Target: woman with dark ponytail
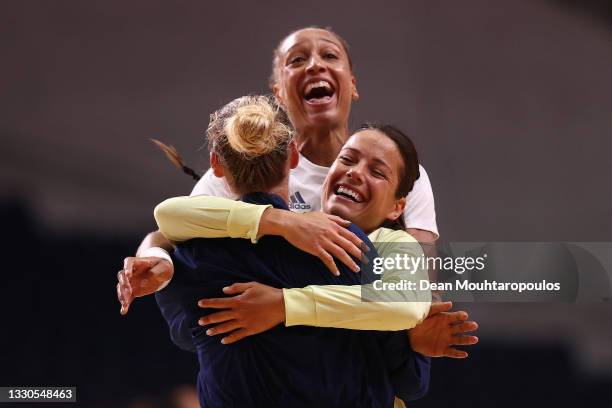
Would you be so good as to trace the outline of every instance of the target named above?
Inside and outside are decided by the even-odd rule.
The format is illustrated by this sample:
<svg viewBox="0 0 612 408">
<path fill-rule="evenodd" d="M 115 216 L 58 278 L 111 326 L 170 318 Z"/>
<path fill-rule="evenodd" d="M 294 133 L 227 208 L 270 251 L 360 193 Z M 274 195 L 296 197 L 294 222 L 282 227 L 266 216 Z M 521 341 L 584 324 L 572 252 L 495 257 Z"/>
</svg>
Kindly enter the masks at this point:
<svg viewBox="0 0 612 408">
<path fill-rule="evenodd" d="M 290 176 L 290 208 L 297 212 L 304 212 L 302 224 L 309 223 L 310 229 L 321 234 L 306 233 L 300 239 L 296 233 L 293 242 L 300 248 L 318 257 L 333 271 L 337 270 L 334 258 L 352 268 L 356 268 L 349 255 L 359 256 L 359 239 L 339 229 L 335 220 L 319 215 L 322 183 L 342 146 L 349 138 L 348 121 L 352 102 L 359 99 L 359 95 L 348 44 L 341 36 L 329 29 L 310 27 L 294 31 L 284 38 L 273 51 L 272 72 L 269 83 L 275 98 L 287 115 L 295 131 L 295 139 L 301 160 Z M 124 270 L 129 273 L 134 290 L 123 297 L 122 313 L 126 313 L 134 295 L 142 296 L 153 292 L 159 287 L 155 284 L 157 276 L 171 274 L 171 263 L 162 261 L 171 259 L 163 251 L 171 249 L 170 244 L 159 232 L 153 232 L 145 238 L 138 249 L 136 257 L 127 257 L 124 262 Z M 405 229 L 421 242 L 434 242 L 438 236 L 433 195 L 428 176 L 423 167 L 419 166 L 420 175 L 407 199 L 404 211 Z M 234 198 L 224 179 L 218 178 L 209 169 L 193 189 L 192 195 L 203 194 Z M 301 228 L 297 218 L 290 215 L 283 215 L 283 223 L 298 232 Z M 178 166 L 186 170 L 183 164 L 178 162 Z"/>
<path fill-rule="evenodd" d="M 260 281 L 244 282 L 244 277 L 222 289 L 225 294 L 240 296 L 225 298 L 201 299 L 199 305 L 204 308 L 199 324 L 207 328 L 206 335 L 223 337 L 224 344 L 231 344 L 252 335 L 265 332 L 284 323 L 285 327 L 300 326 L 317 326 L 369 330 L 397 330 L 410 328 L 409 337 L 412 348 L 425 355 L 465 357 L 466 353 L 451 346 L 475 344 L 477 338 L 460 334 L 476 329 L 475 323 L 467 321 L 466 312 L 438 314 L 441 310 L 448 310 L 450 304 L 436 304 L 426 318 L 431 297 L 429 291 L 412 290 L 379 290 L 372 284 L 348 285 L 316 285 L 279 289 Z M 403 230 L 401 218 L 405 204 L 405 194 L 411 190 L 418 175 L 418 157 L 411 139 L 391 125 L 365 124 L 349 139 L 332 166 L 324 183 L 322 205 L 324 212 L 347 219 L 367 232 L 381 258 L 393 259 L 398 255 L 416 258 L 423 256 L 419 244 Z M 262 220 L 279 220 L 284 210 L 208 196 L 170 198 L 156 208 L 155 215 L 160 229 L 170 240 L 178 242 L 197 237 L 216 237 L 227 236 L 249 238 L 255 241 L 263 235 L 284 235 L 282 225 L 276 232 L 257 225 L 272 225 Z M 380 284 L 427 280 L 426 270 L 421 268 L 412 272 L 390 269 L 383 271 Z M 238 177 L 225 167 L 220 174 L 217 168 L 219 163 L 227 163 L 226 155 L 220 154 L 219 145 L 212 144 L 214 174 L 227 176 L 229 185 L 235 190 Z M 449 318 L 464 321 L 457 335 L 453 334 Z M 428 360 L 414 356 L 422 374 L 428 371 Z M 241 154 L 243 162 L 233 161 L 233 166 L 251 165 Z M 413 393 L 409 400 L 421 394 L 427 388 L 421 383 L 420 391 Z M 178 332 L 182 325 L 175 322 L 173 326 Z M 210 308 L 225 310 L 211 314 Z"/>
<path fill-rule="evenodd" d="M 281 237 L 265 236 L 255 245 L 247 241 L 228 238 L 195 239 L 179 244 L 175 252 L 175 276 L 168 286 L 155 296 L 169 326 L 172 339 L 181 347 L 195 351 L 199 360 L 198 393 L 202 407 L 239 406 L 243 407 L 296 406 L 340 407 L 345 406 L 391 407 L 397 395 L 404 400 L 420 398 L 426 390 L 429 378 L 429 361 L 411 351 L 405 333 L 309 327 L 291 327 L 278 324 L 285 320 L 283 290 L 273 288 L 320 288 L 350 297 L 361 284 L 368 282 L 372 275 L 352 272 L 343 266 L 339 275 L 335 276 L 315 257 L 301 251 Z M 247 96 L 234 100 L 212 115 L 207 133 L 211 152 L 211 164 L 216 176 L 225 178 L 232 192 L 240 197 L 243 214 L 235 214 L 237 223 L 262 211 L 289 212 L 288 178 L 290 170 L 298 164 L 298 154 L 291 126 L 270 97 Z M 266 300 L 260 307 L 259 324 L 270 325 L 257 336 L 234 345 L 230 337 L 219 338 L 216 334 L 228 331 L 244 337 L 254 333 L 242 328 L 242 323 L 234 317 L 231 307 L 222 312 L 213 313 L 225 300 L 212 301 L 204 311 L 197 306 L 201 297 L 217 296 L 232 286 L 243 291 L 263 289 Z M 215 197 L 201 196 L 167 201 L 156 208 L 156 217 L 163 233 L 171 235 L 164 226 L 168 215 L 181 218 L 182 231 L 194 231 L 198 226 L 189 222 L 187 213 L 197 208 L 197 200 Z M 429 296 L 404 305 L 393 305 L 393 309 L 403 310 L 402 319 L 423 320 L 429 308 Z M 362 230 L 355 224 L 348 229 L 371 248 L 372 257 L 377 257 L 376 251 Z M 220 326 L 203 320 L 221 317 L 226 319 Z M 388 200 L 378 200 L 374 193 L 372 210 L 378 205 L 386 205 Z M 396 189 L 398 178 L 389 176 L 389 187 Z M 358 133 L 347 146 L 359 147 Z M 353 177 L 363 177 L 358 168 Z M 380 299 L 373 298 L 371 303 L 382 303 Z M 186 203 L 196 203 L 195 207 L 186 207 Z"/>
</svg>

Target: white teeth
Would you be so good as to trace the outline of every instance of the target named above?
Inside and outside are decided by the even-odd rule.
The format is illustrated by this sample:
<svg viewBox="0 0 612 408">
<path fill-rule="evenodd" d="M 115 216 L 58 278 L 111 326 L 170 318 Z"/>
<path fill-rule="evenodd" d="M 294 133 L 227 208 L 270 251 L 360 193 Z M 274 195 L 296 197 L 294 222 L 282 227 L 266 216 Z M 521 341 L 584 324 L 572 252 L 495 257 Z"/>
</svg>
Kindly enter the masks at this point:
<svg viewBox="0 0 612 408">
<path fill-rule="evenodd" d="M 304 91 L 304 94 L 308 94 L 312 89 L 321 87 L 326 88 L 326 89 L 331 91 L 331 86 L 328 81 L 322 80 L 320 81 L 311 83 L 307 85 Z"/>
<path fill-rule="evenodd" d="M 351 197 L 357 202 L 362 202 L 360 194 L 346 187 L 342 186 L 341 186 L 337 188 L 337 193 L 340 193 L 345 194 Z"/>
</svg>

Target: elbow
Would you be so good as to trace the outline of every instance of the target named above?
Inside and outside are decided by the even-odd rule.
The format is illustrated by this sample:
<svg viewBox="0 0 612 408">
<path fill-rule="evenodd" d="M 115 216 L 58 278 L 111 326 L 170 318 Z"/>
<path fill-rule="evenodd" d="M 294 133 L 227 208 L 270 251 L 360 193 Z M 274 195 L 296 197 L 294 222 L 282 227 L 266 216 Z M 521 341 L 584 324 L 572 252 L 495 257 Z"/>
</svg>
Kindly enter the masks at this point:
<svg viewBox="0 0 612 408">
<path fill-rule="evenodd" d="M 414 358 L 414 373 L 416 381 L 414 382 L 414 386 L 410 388 L 402 395 L 405 402 L 417 400 L 423 398 L 428 393 L 429 389 L 431 362 L 431 358 L 415 353 Z"/>
<path fill-rule="evenodd" d="M 407 302 L 405 306 L 402 307 L 402 321 L 405 323 L 401 329 L 411 329 L 424 320 L 429 312 L 429 302 Z"/>
<path fill-rule="evenodd" d="M 166 200 L 157 205 L 154 210 L 154 217 L 158 227 L 161 233 L 169 240 L 173 240 L 174 233 L 173 228 L 178 224 L 174 221 L 176 218 L 176 208 L 174 204 L 177 198 L 175 197 Z"/>
<path fill-rule="evenodd" d="M 403 375 L 396 379 L 394 384 L 396 395 L 406 403 L 423 398 L 428 392 L 429 388 L 431 364 L 431 359 L 414 352 L 404 368 Z"/>
<path fill-rule="evenodd" d="M 180 334 L 174 333 L 176 332 L 171 331 L 170 336 L 172 342 L 179 348 L 185 351 L 195 353 L 196 349 L 194 344 L 191 338 L 186 338 Z"/>
<path fill-rule="evenodd" d="M 429 290 L 404 290 L 402 291 L 395 291 L 393 297 L 396 301 L 394 305 L 397 315 L 397 322 L 399 326 L 397 330 L 409 329 L 413 328 L 427 318 L 431 304 L 431 294 Z"/>
<path fill-rule="evenodd" d="M 396 317 L 394 327 L 392 330 L 405 330 L 412 329 L 426 318 L 429 312 L 430 302 L 418 301 L 407 301 L 397 305 L 396 310 Z"/>
</svg>

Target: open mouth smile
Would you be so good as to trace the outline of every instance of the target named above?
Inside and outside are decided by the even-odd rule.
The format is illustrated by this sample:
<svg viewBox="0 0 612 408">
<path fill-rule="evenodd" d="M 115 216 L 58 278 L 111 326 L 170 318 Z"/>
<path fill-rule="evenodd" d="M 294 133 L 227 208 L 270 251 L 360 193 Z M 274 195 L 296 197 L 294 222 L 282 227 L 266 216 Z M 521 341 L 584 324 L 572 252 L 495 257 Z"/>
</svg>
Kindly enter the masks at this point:
<svg viewBox="0 0 612 408">
<path fill-rule="evenodd" d="M 336 195 L 345 198 L 356 203 L 360 203 L 363 202 L 363 196 L 358 192 L 345 185 L 339 185 L 335 188 L 334 193 Z"/>
<path fill-rule="evenodd" d="M 329 81 L 325 80 L 316 80 L 310 82 L 305 85 L 303 92 L 303 97 L 307 103 L 315 105 L 327 103 L 331 101 L 335 94 L 335 90 L 333 86 Z"/>
</svg>

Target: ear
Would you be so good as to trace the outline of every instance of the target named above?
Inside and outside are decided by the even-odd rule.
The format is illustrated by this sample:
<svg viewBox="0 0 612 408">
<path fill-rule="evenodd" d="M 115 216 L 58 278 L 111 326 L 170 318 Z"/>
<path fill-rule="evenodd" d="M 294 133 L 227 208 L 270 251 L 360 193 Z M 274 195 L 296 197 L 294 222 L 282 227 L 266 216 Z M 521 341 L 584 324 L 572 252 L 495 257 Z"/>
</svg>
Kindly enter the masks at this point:
<svg viewBox="0 0 612 408">
<path fill-rule="evenodd" d="M 299 153 L 296 141 L 294 140 L 290 143 L 289 147 L 290 151 L 289 153 L 290 169 L 295 169 L 297 166 L 299 162 Z"/>
<path fill-rule="evenodd" d="M 224 177 L 224 171 L 222 166 L 216 153 L 212 152 L 210 154 L 210 165 L 213 170 L 213 174 L 217 177 Z"/>
<path fill-rule="evenodd" d="M 403 197 L 395 201 L 393 209 L 387 214 L 386 218 L 391 221 L 395 220 L 401 216 L 404 210 L 406 203 L 406 199 L 407 198 Z"/>
<path fill-rule="evenodd" d="M 285 106 L 283 93 L 280 86 L 279 86 L 278 83 L 274 84 L 272 88 L 274 96 L 278 105 L 282 106 L 284 108 Z"/>
<path fill-rule="evenodd" d="M 356 84 L 356 80 L 354 76 L 351 77 L 352 87 L 352 100 L 355 101 L 359 100 L 359 94 L 357 90 Z"/>
</svg>

